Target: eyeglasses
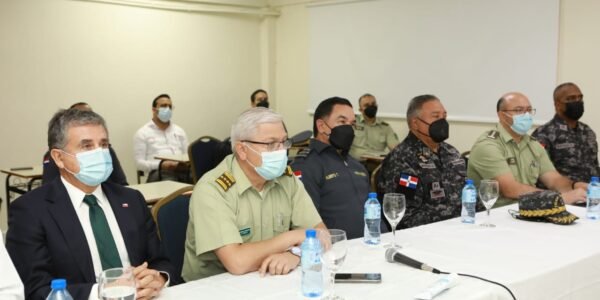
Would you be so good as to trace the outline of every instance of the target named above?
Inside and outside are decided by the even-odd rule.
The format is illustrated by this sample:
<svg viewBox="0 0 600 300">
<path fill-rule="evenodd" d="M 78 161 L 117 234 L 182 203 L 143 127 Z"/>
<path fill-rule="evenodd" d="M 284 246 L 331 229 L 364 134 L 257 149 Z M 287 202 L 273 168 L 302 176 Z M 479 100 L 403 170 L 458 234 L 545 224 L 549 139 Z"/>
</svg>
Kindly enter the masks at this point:
<svg viewBox="0 0 600 300">
<path fill-rule="evenodd" d="M 514 108 L 516 109 L 508 110 L 503 110 L 503 112 L 512 112 L 518 115 L 526 113 L 526 112 L 530 114 L 531 115 L 535 115 L 536 113 L 536 109 L 534 108 Z"/>
<path fill-rule="evenodd" d="M 290 148 L 292 144 L 292 140 L 291 139 L 287 139 L 283 141 L 271 142 L 261 142 L 248 140 L 244 140 L 241 142 L 244 142 L 262 145 L 266 145 L 267 151 L 273 151 L 281 149 L 288 149 Z"/>
</svg>

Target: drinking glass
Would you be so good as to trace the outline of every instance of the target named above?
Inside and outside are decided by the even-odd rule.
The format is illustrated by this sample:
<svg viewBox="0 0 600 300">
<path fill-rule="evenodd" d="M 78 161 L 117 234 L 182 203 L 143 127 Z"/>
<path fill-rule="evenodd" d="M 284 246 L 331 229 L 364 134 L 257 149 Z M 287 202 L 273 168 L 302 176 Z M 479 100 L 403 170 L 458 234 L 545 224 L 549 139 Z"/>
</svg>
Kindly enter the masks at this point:
<svg viewBox="0 0 600 300">
<path fill-rule="evenodd" d="M 133 273 L 133 268 L 129 267 L 127 268 L 114 268 L 105 270 L 101 273 L 98 284 L 99 299 L 104 300 L 134 300 L 136 296 L 136 290 L 135 277 Z"/>
<path fill-rule="evenodd" d="M 343 297 L 335 295 L 335 291 L 334 287 L 335 283 L 335 275 L 337 271 L 344 262 L 347 252 L 347 239 L 345 231 L 338 229 L 331 229 L 327 230 L 319 230 L 319 238 L 321 242 L 322 249 L 321 250 L 321 261 L 330 271 L 330 282 L 331 290 L 327 297 L 321 299 L 336 300 L 343 300 Z"/>
<path fill-rule="evenodd" d="M 489 227 L 495 227 L 495 225 L 490 223 L 490 209 L 492 208 L 499 196 L 499 186 L 497 180 L 481 180 L 478 191 L 480 199 L 486 208 L 487 212 L 487 221 L 481 224 L 480 226 Z"/>
<path fill-rule="evenodd" d="M 405 214 L 406 206 L 406 202 L 404 194 L 394 193 L 385 193 L 383 200 L 383 211 L 386 218 L 392 227 L 393 239 L 392 243 L 384 246 L 386 248 L 401 248 L 401 246 L 397 245 L 395 235 L 396 227 Z"/>
</svg>

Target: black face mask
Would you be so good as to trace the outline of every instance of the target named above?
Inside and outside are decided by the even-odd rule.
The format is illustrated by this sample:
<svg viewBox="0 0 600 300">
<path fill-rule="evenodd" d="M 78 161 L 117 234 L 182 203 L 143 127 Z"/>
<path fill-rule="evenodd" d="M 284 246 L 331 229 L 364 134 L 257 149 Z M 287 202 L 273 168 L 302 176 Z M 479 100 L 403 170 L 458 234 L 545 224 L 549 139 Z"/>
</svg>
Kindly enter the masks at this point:
<svg viewBox="0 0 600 300">
<path fill-rule="evenodd" d="M 340 125 L 331 129 L 331 132 L 329 136 L 329 140 L 332 146 L 342 151 L 342 153 L 347 153 L 352 145 L 354 137 L 354 130 L 352 125 Z M 328 127 L 330 126 L 326 124 Z"/>
<path fill-rule="evenodd" d="M 582 116 L 584 112 L 584 102 L 582 101 L 576 101 L 578 102 L 574 102 L 566 103 L 566 108 L 564 113 L 566 117 L 567 117 L 572 120 L 579 120 Z"/>
<path fill-rule="evenodd" d="M 269 108 L 269 104 L 268 100 L 263 100 L 265 101 L 261 101 L 256 104 L 256 107 L 260 107 Z"/>
<path fill-rule="evenodd" d="M 377 113 L 378 107 L 373 105 L 374 106 L 369 106 L 364 109 L 364 113 L 366 117 L 371 118 L 375 118 L 375 117 Z"/>
<path fill-rule="evenodd" d="M 430 137 L 434 142 L 439 143 L 440 143 L 446 140 L 449 136 L 449 124 L 446 119 L 440 119 L 435 121 L 431 123 L 428 123 L 419 118 L 418 117 L 419 120 L 428 125 L 429 125 L 429 133 L 428 135 L 421 132 L 423 134 Z"/>
</svg>

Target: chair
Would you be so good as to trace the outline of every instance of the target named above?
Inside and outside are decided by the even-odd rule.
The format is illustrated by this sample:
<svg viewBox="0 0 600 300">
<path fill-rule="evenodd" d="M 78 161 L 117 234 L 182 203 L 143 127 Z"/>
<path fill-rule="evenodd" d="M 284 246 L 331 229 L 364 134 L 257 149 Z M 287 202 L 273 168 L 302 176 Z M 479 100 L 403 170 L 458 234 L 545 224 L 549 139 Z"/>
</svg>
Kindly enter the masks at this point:
<svg viewBox="0 0 600 300">
<path fill-rule="evenodd" d="M 186 186 L 174 192 L 160 200 L 151 208 L 152 216 L 156 224 L 159 237 L 165 250 L 166 255 L 174 266 L 178 276 L 181 274 L 183 263 L 183 258 L 185 250 L 185 245 L 186 233 L 189 216 L 189 204 L 191 193 L 194 187 L 192 186 Z"/>
<path fill-rule="evenodd" d="M 194 184 L 208 171 L 215 167 L 228 155 L 232 153 L 231 148 L 227 147 L 227 143 L 221 141 L 213 137 L 207 136 L 203 136 L 191 143 L 188 147 L 188 155 L 190 160 L 193 180 Z"/>
<path fill-rule="evenodd" d="M 140 170 L 137 170 L 136 174 L 137 176 L 137 183 L 140 184 L 141 184 L 141 178 L 145 176 L 144 171 Z"/>
<path fill-rule="evenodd" d="M 377 183 L 379 174 L 381 170 L 382 164 L 379 164 L 373 171 L 371 174 L 370 180 L 371 190 L 373 192 L 378 192 Z"/>
<path fill-rule="evenodd" d="M 468 167 L 468 162 L 470 154 L 470 151 L 466 151 L 462 153 L 461 156 L 464 159 L 465 163 L 465 167 Z"/>
<path fill-rule="evenodd" d="M 292 143 L 292 147 L 303 147 L 308 145 L 313 133 L 309 130 L 305 130 L 291 137 Z"/>
</svg>

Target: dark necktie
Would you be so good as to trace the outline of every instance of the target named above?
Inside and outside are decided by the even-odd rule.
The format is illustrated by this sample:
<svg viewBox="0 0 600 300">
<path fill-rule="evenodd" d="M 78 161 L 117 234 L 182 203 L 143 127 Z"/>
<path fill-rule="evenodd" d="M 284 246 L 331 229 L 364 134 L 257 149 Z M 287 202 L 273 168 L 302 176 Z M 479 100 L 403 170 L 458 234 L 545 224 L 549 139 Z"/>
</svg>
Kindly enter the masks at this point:
<svg viewBox="0 0 600 300">
<path fill-rule="evenodd" d="M 86 195 L 83 200 L 89 207 L 89 218 L 96 242 L 103 270 L 111 268 L 122 267 L 122 265 L 118 251 L 106 217 L 102 209 L 97 202 L 97 198 L 93 195 Z"/>
</svg>

